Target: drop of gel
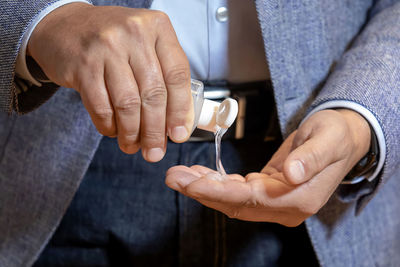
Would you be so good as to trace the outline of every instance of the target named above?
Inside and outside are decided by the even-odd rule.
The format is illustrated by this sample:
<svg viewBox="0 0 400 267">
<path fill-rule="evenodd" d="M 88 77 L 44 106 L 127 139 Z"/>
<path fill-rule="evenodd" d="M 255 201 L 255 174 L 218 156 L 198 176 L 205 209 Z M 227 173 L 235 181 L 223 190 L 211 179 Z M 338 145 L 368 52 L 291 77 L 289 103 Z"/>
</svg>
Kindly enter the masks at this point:
<svg viewBox="0 0 400 267">
<path fill-rule="evenodd" d="M 210 172 L 205 175 L 205 179 L 206 178 L 211 180 L 222 181 L 226 179 L 226 176 L 222 176 L 220 173 L 216 172 Z"/>
</svg>

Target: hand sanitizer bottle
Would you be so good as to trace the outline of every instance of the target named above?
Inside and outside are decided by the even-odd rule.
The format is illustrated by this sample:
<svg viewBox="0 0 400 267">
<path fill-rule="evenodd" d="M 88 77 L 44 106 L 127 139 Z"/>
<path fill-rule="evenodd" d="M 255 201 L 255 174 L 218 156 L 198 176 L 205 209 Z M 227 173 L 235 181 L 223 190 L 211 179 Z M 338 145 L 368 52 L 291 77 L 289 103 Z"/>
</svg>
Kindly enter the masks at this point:
<svg viewBox="0 0 400 267">
<path fill-rule="evenodd" d="M 192 93 L 194 105 L 195 115 L 193 130 L 197 127 L 197 128 L 215 133 L 216 133 L 219 128 L 223 128 L 226 129 L 230 127 L 235 120 L 237 116 L 238 112 L 238 105 L 237 101 L 231 98 L 228 98 L 221 102 L 213 101 L 208 99 L 204 99 L 204 87 L 202 82 L 192 79 L 191 84 Z"/>
</svg>

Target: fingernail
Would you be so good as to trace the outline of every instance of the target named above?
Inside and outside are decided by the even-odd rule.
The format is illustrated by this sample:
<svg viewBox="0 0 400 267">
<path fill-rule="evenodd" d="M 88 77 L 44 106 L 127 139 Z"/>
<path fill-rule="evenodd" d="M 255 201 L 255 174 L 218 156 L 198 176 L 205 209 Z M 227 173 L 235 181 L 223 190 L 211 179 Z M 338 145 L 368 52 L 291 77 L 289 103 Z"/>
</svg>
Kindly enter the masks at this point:
<svg viewBox="0 0 400 267">
<path fill-rule="evenodd" d="M 171 136 L 174 141 L 183 141 L 187 138 L 188 134 L 188 133 L 187 129 L 183 126 L 180 126 L 173 128 L 171 134 L 173 136 Z"/>
<path fill-rule="evenodd" d="M 163 158 L 164 154 L 164 151 L 160 148 L 152 148 L 147 151 L 147 160 L 152 161 L 150 162 L 155 162 L 159 161 Z"/>
<path fill-rule="evenodd" d="M 289 168 L 292 178 L 292 179 L 295 183 L 299 183 L 303 182 L 305 174 L 304 166 L 303 165 L 299 160 L 296 160 L 291 162 Z"/>
</svg>

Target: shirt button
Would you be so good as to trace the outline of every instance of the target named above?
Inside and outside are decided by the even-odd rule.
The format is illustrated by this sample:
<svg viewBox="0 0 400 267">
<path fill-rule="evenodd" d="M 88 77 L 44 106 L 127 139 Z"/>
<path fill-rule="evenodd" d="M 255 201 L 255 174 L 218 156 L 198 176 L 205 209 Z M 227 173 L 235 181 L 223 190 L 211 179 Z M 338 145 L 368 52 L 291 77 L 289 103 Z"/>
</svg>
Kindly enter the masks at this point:
<svg viewBox="0 0 400 267">
<path fill-rule="evenodd" d="M 222 22 L 226 22 L 228 19 L 228 9 L 225 7 L 219 7 L 216 12 L 216 17 L 217 21 Z"/>
</svg>

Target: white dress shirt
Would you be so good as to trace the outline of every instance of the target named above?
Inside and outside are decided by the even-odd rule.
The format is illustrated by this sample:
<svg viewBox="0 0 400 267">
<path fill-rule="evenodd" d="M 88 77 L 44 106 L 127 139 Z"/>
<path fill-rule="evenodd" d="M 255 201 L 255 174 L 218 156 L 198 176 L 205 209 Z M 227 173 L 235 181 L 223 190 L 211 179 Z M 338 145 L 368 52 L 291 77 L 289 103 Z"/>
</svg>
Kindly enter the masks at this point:
<svg viewBox="0 0 400 267">
<path fill-rule="evenodd" d="M 268 68 L 264 51 L 264 46 L 254 1 L 250 0 L 231 1 L 225 0 L 155 0 L 150 8 L 163 11 L 168 14 L 176 32 L 180 43 L 189 59 L 192 77 L 199 80 L 226 80 L 234 83 L 260 81 L 268 78 Z"/>
</svg>

